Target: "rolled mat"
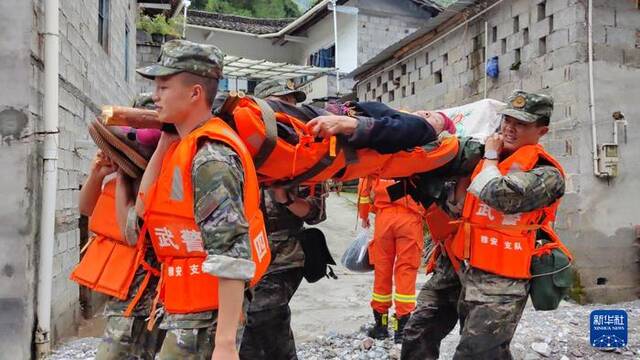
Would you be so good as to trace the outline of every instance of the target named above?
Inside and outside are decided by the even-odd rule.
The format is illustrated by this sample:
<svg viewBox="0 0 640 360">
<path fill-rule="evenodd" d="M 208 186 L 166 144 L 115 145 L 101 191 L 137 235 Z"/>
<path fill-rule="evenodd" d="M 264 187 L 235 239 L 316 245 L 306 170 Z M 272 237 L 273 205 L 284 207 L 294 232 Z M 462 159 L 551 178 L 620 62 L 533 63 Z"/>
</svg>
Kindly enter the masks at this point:
<svg viewBox="0 0 640 360">
<path fill-rule="evenodd" d="M 102 137 L 101 133 L 97 128 L 102 125 L 95 121 L 91 123 L 90 122 L 88 130 L 91 137 L 96 144 L 105 154 L 111 160 L 123 171 L 129 176 L 135 179 L 141 177 L 143 170 L 137 166 L 124 154 Z"/>
</svg>

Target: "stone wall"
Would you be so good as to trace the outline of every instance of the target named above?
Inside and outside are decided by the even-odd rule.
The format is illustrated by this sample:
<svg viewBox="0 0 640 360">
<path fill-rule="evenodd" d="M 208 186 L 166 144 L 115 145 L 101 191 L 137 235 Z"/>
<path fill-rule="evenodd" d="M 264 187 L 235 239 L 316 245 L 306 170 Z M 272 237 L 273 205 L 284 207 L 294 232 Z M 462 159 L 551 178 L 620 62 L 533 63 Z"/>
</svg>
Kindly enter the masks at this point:
<svg viewBox="0 0 640 360">
<path fill-rule="evenodd" d="M 3 193 L 4 205 L 0 211 L 0 266 L 3 286 L 0 292 L 0 349 L 14 358 L 30 358 L 35 319 L 36 283 L 38 260 L 38 230 L 40 212 L 42 160 L 41 156 L 43 113 L 44 2 L 40 0 L 4 2 L 0 5 L 0 28 L 5 38 L 0 44 L 0 78 L 5 85 L 0 91 L 1 153 L 0 160 L 7 175 L 0 182 Z M 67 278 L 79 258 L 81 226 L 78 206 L 79 189 L 85 178 L 95 149 L 88 137 L 86 126 L 99 112 L 100 105 L 110 103 L 128 103 L 134 94 L 135 40 L 135 24 L 136 2 L 132 0 L 110 0 L 108 41 L 105 47 L 98 43 L 98 2 L 90 0 L 60 1 L 59 18 L 60 37 L 59 142 L 58 178 L 52 314 L 52 337 L 54 341 L 75 331 L 80 312 L 79 287 Z M 125 49 L 128 49 L 129 66 L 125 76 Z M 125 23 L 130 35 L 125 39 Z"/>
<path fill-rule="evenodd" d="M 161 51 L 161 44 L 150 43 L 146 42 L 139 42 L 136 46 L 137 50 L 136 55 L 136 68 L 139 68 L 147 66 L 157 62 Z M 137 72 L 135 76 L 136 84 L 136 89 L 138 93 L 152 93 L 155 87 L 154 82 L 141 76 Z"/>
<path fill-rule="evenodd" d="M 611 142 L 613 125 L 611 115 L 615 111 L 622 111 L 630 121 L 626 143 L 620 146 L 620 176 L 609 181 L 598 179 L 593 174 L 588 88 L 586 8 L 582 1 L 574 0 L 503 1 L 487 13 L 489 58 L 497 56 L 499 61 L 499 77 L 487 80 L 487 97 L 503 99 L 515 89 L 551 94 L 554 98 L 555 106 L 550 134 L 543 138 L 544 144 L 563 164 L 567 173 L 567 189 L 556 226 L 563 239 L 576 255 L 576 266 L 580 274 L 586 300 L 611 302 L 638 297 L 640 279 L 636 241 L 633 229 L 640 221 L 637 208 L 640 166 L 636 160 L 640 153 L 640 147 L 635 144 L 640 136 L 640 130 L 633 122 L 640 114 L 637 104 L 637 87 L 640 82 L 640 11 L 635 0 L 594 0 L 594 29 L 596 116 L 599 143 Z M 356 91 L 360 100 L 378 100 L 403 109 L 434 109 L 464 104 L 484 97 L 484 70 L 485 20 L 476 20 L 396 64 L 392 61 L 379 65 L 378 71 L 359 81 Z"/>
</svg>

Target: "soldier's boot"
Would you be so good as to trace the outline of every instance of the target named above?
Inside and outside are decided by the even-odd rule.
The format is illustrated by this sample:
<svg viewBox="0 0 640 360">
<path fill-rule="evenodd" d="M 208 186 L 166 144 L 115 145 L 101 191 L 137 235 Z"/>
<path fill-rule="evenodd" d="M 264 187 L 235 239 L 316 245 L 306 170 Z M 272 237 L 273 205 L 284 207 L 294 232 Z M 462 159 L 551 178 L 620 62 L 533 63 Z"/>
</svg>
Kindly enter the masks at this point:
<svg viewBox="0 0 640 360">
<path fill-rule="evenodd" d="M 367 331 L 367 335 L 372 338 L 377 339 L 384 339 L 389 337 L 388 326 L 388 313 L 379 313 L 374 310 L 373 313 L 375 322 L 374 326 Z"/>
<path fill-rule="evenodd" d="M 403 340 L 403 332 L 406 325 L 409 319 L 410 315 L 411 314 L 408 314 L 402 317 L 398 317 L 394 314 L 392 322 L 393 322 L 394 338 L 394 343 L 399 344 L 401 344 Z"/>
</svg>

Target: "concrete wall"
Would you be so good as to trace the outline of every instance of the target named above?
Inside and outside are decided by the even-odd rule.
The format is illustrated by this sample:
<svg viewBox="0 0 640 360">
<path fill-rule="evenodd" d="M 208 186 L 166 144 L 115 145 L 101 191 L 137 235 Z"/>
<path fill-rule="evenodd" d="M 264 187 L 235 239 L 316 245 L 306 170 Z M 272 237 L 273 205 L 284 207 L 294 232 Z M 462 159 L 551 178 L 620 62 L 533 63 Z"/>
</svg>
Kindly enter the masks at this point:
<svg viewBox="0 0 640 360">
<path fill-rule="evenodd" d="M 547 0 L 544 14 L 538 19 L 539 1 L 518 0 L 504 2 L 487 13 L 489 33 L 489 57 L 499 56 L 499 78 L 487 80 L 487 97 L 503 99 L 515 89 L 546 93 L 554 96 L 555 106 L 550 134 L 543 139 L 545 145 L 563 164 L 567 173 L 567 188 L 555 228 L 576 256 L 576 264 L 587 301 L 618 301 L 637 297 L 640 283 L 639 255 L 632 228 L 640 222 L 637 209 L 640 166 L 636 160 L 640 155 L 640 148 L 637 144 L 640 131 L 633 120 L 639 117 L 636 89 L 640 80 L 640 12 L 635 1 L 627 0 L 614 1 L 594 0 L 594 17 L 596 117 L 599 143 L 610 142 L 613 125 L 611 115 L 616 110 L 622 111 L 630 121 L 628 132 L 628 144 L 620 145 L 620 176 L 608 182 L 593 176 L 588 91 L 586 10 L 582 2 L 575 0 Z M 471 23 L 398 64 L 391 61 L 379 67 L 382 71 L 360 81 L 356 87 L 359 100 L 381 100 L 395 107 L 415 110 L 441 108 L 464 104 L 482 98 L 484 89 L 484 21 Z M 521 65 L 517 70 L 510 70 L 519 49 Z M 515 17 L 520 25 L 514 29 Z M 406 73 L 401 73 L 404 64 Z"/>
<path fill-rule="evenodd" d="M 0 91 L 0 148 L 0 163 L 8 176 L 3 176 L 0 181 L 4 202 L 0 215 L 0 273 L 3 285 L 0 290 L 0 347 L 4 354 L 16 359 L 29 358 L 35 320 L 34 307 L 38 258 L 38 240 L 37 229 L 39 222 L 42 161 L 40 153 L 43 103 L 44 5 L 42 0 L 0 3 L 0 26 L 5 40 L 0 43 L 0 79 L 4 85 Z M 80 217 L 77 209 L 79 189 L 88 171 L 90 159 L 95 151 L 88 140 L 86 125 L 98 114 L 100 105 L 107 103 L 128 103 L 134 92 L 135 40 L 135 0 L 111 0 L 109 45 L 105 51 L 97 40 L 97 0 L 60 1 L 59 17 L 60 27 L 59 154 L 52 315 L 52 338 L 56 340 L 75 331 L 80 312 L 79 290 L 76 284 L 68 280 L 69 274 L 79 258 Z M 127 82 L 125 79 L 125 22 L 129 27 L 129 53 L 130 65 Z"/>
<path fill-rule="evenodd" d="M 429 15 L 409 1 L 399 2 L 391 2 L 383 0 L 358 1 L 358 5 L 360 9 L 358 17 L 358 66 L 363 64 L 378 54 L 387 47 L 399 41 L 412 33 L 424 24 Z"/>
<path fill-rule="evenodd" d="M 338 49 L 337 66 L 341 72 L 346 73 L 350 72 L 356 68 L 358 64 L 358 15 L 354 14 L 337 13 Z M 308 38 L 306 42 L 301 47 L 301 51 L 298 53 L 296 63 L 303 64 L 307 64 L 309 56 L 321 49 L 331 47 L 334 43 L 333 15 L 330 13 L 308 30 L 306 34 Z"/>
<path fill-rule="evenodd" d="M 34 251 L 37 222 L 36 212 L 38 175 L 41 171 L 36 152 L 35 120 L 32 114 L 34 100 L 30 91 L 30 80 L 32 76 L 30 64 L 30 42 L 32 18 L 32 7 L 29 1 L 11 2 L 0 2 L 0 32 L 7 41 L 0 41 L 0 83 L 4 84 L 0 89 L 0 165 L 4 171 L 4 175 L 0 177 L 0 193 L 4 203 L 0 208 L 0 298 L 0 359 L 27 359 L 30 355 L 30 342 L 34 319 L 34 300 L 35 278 Z"/>
<path fill-rule="evenodd" d="M 210 32 L 205 30 L 194 28 L 188 28 L 186 38 L 191 41 L 212 44 L 218 46 L 225 54 L 259 60 L 264 59 L 274 62 L 280 62 L 297 63 L 300 51 L 299 44 L 295 43 L 289 42 L 281 46 L 272 44 L 273 39 L 267 39 L 244 35 L 234 34 L 222 32 L 214 32 L 212 37 L 207 38 Z"/>
</svg>

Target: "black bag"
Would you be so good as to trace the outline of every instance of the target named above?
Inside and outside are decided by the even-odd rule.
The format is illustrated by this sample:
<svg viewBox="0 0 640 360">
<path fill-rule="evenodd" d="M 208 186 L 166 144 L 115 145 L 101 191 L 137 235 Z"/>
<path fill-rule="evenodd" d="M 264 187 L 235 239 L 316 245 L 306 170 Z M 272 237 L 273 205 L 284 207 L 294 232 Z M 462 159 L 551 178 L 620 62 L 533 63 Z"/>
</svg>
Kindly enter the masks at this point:
<svg viewBox="0 0 640 360">
<path fill-rule="evenodd" d="M 306 280 L 310 283 L 316 282 L 326 276 L 337 280 L 337 277 L 329 265 L 337 265 L 329 252 L 324 234 L 318 229 L 314 228 L 310 228 L 302 231 L 299 236 L 299 240 L 302 246 L 305 256 L 303 273 Z"/>
</svg>

